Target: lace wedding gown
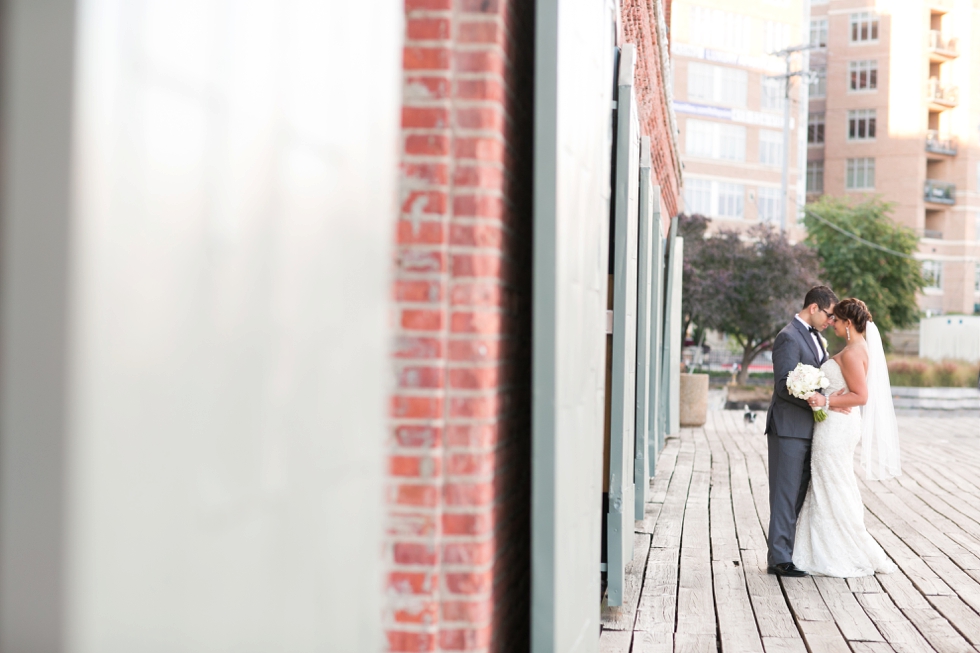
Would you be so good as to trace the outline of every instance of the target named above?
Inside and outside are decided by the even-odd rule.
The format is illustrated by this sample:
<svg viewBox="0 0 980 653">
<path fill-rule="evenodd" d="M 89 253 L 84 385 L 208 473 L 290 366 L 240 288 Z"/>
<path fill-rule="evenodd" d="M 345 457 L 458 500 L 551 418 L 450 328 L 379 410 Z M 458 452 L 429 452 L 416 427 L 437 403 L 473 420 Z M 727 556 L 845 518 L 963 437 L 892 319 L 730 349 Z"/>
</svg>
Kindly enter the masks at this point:
<svg viewBox="0 0 980 653">
<path fill-rule="evenodd" d="M 816 423 L 812 442 L 811 465 L 811 483 L 797 523 L 793 562 L 797 567 L 814 574 L 837 577 L 855 577 L 872 575 L 877 572 L 891 573 L 897 568 L 867 531 L 864 522 L 864 507 L 854 470 L 854 451 L 861 438 L 861 410 L 854 409 L 848 414 L 830 412 L 826 421 Z M 831 394 L 846 386 L 840 367 L 832 358 L 822 368 L 831 385 L 824 392 Z"/>
</svg>

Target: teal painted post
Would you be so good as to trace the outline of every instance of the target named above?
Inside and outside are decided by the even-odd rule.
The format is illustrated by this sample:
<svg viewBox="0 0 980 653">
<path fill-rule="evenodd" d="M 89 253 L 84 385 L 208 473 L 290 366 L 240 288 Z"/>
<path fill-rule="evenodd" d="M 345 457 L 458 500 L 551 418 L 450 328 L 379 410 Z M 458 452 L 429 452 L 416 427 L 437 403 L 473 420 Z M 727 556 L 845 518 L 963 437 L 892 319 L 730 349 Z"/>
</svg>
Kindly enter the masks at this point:
<svg viewBox="0 0 980 653">
<path fill-rule="evenodd" d="M 667 361 L 667 366 L 669 370 L 669 398 L 670 404 L 669 413 L 668 434 L 673 435 L 678 434 L 680 429 L 679 414 L 680 374 L 681 355 L 684 335 L 682 331 L 682 274 L 684 239 L 677 236 L 673 247 L 675 254 L 671 258 L 671 302 L 667 316 L 671 324 L 670 328 L 671 338 L 669 344 L 670 357 Z"/>
<path fill-rule="evenodd" d="M 671 219 L 666 251 L 664 268 L 665 276 L 664 288 L 665 294 L 664 302 L 663 334 L 661 346 L 662 355 L 661 359 L 660 394 L 659 398 L 660 414 L 658 422 L 658 438 L 660 447 L 664 447 L 666 435 L 670 432 L 670 400 L 669 396 L 670 378 L 670 344 L 672 336 L 671 331 L 670 308 L 673 301 L 673 279 L 672 264 L 676 247 L 677 217 Z"/>
<path fill-rule="evenodd" d="M 652 311 L 651 301 L 652 264 L 654 235 L 651 230 L 655 227 L 651 175 L 650 138 L 644 135 L 641 140 L 639 179 L 639 243 L 638 266 L 637 342 L 635 409 L 634 482 L 635 519 L 642 520 L 644 516 L 651 468 L 648 456 L 649 418 L 650 413 L 651 355 Z"/>
<path fill-rule="evenodd" d="M 639 125 L 633 89 L 633 78 L 636 54 L 634 44 L 625 44 L 621 52 L 618 82 L 614 227 L 613 313 L 609 470 L 609 484 L 607 522 L 607 596 L 610 607 L 622 605 L 625 580 L 625 564 L 632 559 L 634 528 L 634 486 L 633 477 L 636 371 L 638 191 L 639 183 Z"/>
<path fill-rule="evenodd" d="M 650 476 L 654 477 L 659 453 L 663 445 L 662 431 L 660 427 L 662 411 L 660 398 L 661 390 L 663 328 L 665 292 L 664 247 L 661 193 L 659 186 L 653 186 L 650 193 L 652 213 L 650 224 L 652 258 L 651 271 L 650 334 L 650 372 L 648 434 L 648 451 L 647 462 Z"/>
</svg>

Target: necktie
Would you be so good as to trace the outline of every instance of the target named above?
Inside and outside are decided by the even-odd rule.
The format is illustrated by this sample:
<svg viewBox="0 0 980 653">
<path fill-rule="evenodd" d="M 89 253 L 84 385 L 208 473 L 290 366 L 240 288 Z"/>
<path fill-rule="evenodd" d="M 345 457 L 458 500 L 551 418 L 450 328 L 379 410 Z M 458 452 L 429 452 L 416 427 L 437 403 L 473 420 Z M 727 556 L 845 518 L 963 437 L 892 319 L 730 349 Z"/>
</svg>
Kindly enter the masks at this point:
<svg viewBox="0 0 980 653">
<path fill-rule="evenodd" d="M 809 331 L 812 335 L 816 336 L 818 344 L 818 348 L 820 351 L 820 356 L 822 360 L 824 353 L 822 343 L 820 340 L 820 335 L 817 329 L 811 326 L 809 327 Z"/>
</svg>

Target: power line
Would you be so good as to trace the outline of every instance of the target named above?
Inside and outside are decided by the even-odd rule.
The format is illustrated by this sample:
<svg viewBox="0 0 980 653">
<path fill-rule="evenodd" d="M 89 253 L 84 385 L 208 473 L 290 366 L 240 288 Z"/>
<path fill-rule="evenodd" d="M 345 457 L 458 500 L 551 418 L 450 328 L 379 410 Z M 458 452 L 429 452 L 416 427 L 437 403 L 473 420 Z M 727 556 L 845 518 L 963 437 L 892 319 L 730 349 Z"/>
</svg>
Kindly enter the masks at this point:
<svg viewBox="0 0 980 653">
<path fill-rule="evenodd" d="M 903 258 L 913 260 L 919 260 L 915 256 L 902 253 L 866 240 L 858 235 L 846 230 L 834 223 L 824 218 L 810 209 L 804 208 L 805 215 L 813 217 L 822 223 L 847 236 L 871 248 Z"/>
</svg>

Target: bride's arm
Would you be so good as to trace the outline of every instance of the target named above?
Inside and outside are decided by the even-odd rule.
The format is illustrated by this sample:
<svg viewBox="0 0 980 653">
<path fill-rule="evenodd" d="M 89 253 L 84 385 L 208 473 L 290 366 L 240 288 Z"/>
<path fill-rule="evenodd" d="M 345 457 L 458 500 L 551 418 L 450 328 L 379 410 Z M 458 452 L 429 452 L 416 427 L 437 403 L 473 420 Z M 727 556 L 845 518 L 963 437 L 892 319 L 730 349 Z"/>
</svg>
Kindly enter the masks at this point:
<svg viewBox="0 0 980 653">
<path fill-rule="evenodd" d="M 843 352 L 838 362 L 849 391 L 844 394 L 835 394 L 830 396 L 829 405 L 833 408 L 862 406 L 866 404 L 868 399 L 867 377 L 868 361 L 867 351 L 859 349 L 853 349 Z"/>
</svg>

